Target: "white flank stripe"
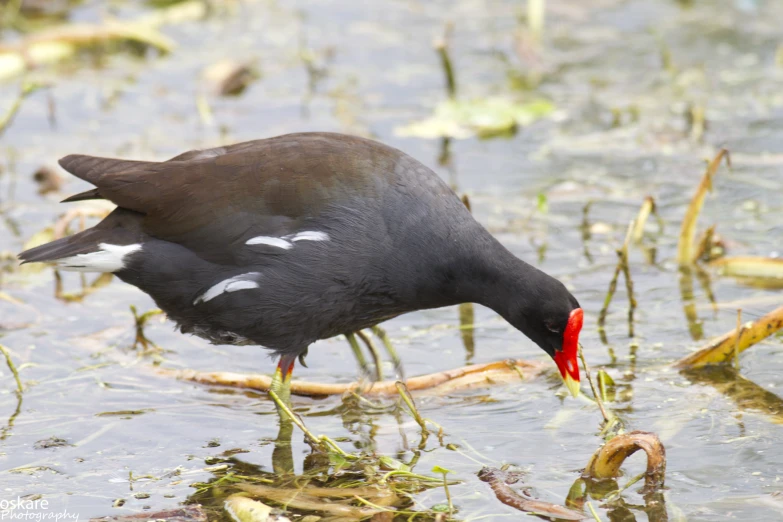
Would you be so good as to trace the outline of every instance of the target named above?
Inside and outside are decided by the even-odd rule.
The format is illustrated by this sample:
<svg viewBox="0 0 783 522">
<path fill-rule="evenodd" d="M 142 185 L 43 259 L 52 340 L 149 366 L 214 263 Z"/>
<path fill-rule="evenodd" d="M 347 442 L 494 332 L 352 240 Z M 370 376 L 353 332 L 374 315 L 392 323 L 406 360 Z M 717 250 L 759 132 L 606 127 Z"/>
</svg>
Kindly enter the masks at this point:
<svg viewBox="0 0 783 522">
<path fill-rule="evenodd" d="M 288 250 L 294 246 L 288 241 L 282 238 L 273 237 L 265 236 L 258 236 L 250 239 L 246 241 L 246 245 L 255 245 L 262 244 L 276 247 Z"/>
<path fill-rule="evenodd" d="M 293 242 L 305 240 L 312 241 L 329 241 L 329 235 L 326 233 L 318 231 L 304 231 L 296 234 L 292 239 Z"/>
<path fill-rule="evenodd" d="M 67 271 L 96 272 L 115 272 L 120 270 L 125 267 L 124 262 L 125 257 L 142 249 L 142 244 L 120 245 L 114 245 L 102 242 L 99 246 L 100 250 L 95 252 L 77 255 L 60 259 L 55 262 L 58 268 Z"/>
<path fill-rule="evenodd" d="M 201 295 L 195 299 L 193 304 L 196 305 L 202 302 L 207 302 L 223 293 L 228 293 L 241 290 L 259 288 L 259 284 L 253 279 L 262 275 L 258 272 L 252 272 L 244 274 L 238 275 L 222 281 L 214 285 Z"/>
</svg>

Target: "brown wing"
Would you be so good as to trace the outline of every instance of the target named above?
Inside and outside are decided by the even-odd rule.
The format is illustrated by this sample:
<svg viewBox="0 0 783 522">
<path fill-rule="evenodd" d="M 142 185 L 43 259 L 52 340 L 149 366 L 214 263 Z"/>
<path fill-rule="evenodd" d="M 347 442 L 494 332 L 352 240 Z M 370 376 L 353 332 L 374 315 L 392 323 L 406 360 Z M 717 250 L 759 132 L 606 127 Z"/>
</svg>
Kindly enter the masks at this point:
<svg viewBox="0 0 783 522">
<path fill-rule="evenodd" d="M 395 149 L 365 139 L 337 134 L 305 133 L 248 142 L 202 151 L 190 151 L 165 162 L 137 162 L 77 155 L 67 156 L 59 162 L 66 170 L 95 185 L 96 189 L 80 194 L 75 198 L 100 197 L 110 200 L 121 207 L 144 214 L 143 230 L 150 235 L 182 244 L 207 259 L 221 262 L 236 259 L 230 253 L 234 247 L 257 235 L 279 236 L 294 233 L 311 220 L 316 219 L 329 205 L 342 204 L 354 197 L 377 198 L 393 174 L 395 164 L 401 153 Z"/>
</svg>

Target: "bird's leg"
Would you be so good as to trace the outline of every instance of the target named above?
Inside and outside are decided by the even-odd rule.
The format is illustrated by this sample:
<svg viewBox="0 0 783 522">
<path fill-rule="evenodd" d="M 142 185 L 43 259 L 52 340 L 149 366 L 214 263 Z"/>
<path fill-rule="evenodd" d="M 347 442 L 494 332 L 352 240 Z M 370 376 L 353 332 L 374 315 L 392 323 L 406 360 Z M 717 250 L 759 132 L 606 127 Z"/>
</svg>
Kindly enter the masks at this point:
<svg viewBox="0 0 783 522">
<path fill-rule="evenodd" d="M 362 378 L 369 376 L 368 364 L 366 359 L 358 342 L 354 333 L 349 333 L 345 335 L 350 345 L 354 355 L 357 360 L 359 364 Z"/>
<path fill-rule="evenodd" d="M 404 371 L 401 360 L 396 350 L 389 339 L 387 334 L 384 329 L 377 325 L 376 325 L 371 328 L 372 331 L 382 342 L 393 363 L 398 378 L 404 381 L 405 378 Z"/>
<path fill-rule="evenodd" d="M 363 342 L 366 346 L 372 357 L 376 368 L 376 379 L 378 382 L 383 381 L 383 361 L 379 352 L 372 340 L 370 336 L 360 329 L 356 334 Z"/>
<path fill-rule="evenodd" d="M 291 379 L 295 361 L 297 356 L 288 354 L 281 356 L 269 389 L 274 392 L 280 399 L 283 403 L 290 407 L 290 393 Z M 283 420 L 284 414 L 278 406 L 278 412 Z"/>
</svg>

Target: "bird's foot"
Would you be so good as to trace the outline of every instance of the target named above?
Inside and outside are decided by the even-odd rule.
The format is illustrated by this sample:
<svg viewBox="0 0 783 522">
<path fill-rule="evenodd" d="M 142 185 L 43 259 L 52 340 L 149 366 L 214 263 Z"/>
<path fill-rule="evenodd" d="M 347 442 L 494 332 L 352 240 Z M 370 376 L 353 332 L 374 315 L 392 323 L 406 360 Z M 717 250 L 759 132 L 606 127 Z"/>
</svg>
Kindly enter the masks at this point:
<svg viewBox="0 0 783 522">
<path fill-rule="evenodd" d="M 162 354 L 164 350 L 153 341 L 146 336 L 144 329 L 150 318 L 156 316 L 164 314 L 161 309 L 153 309 L 143 313 L 139 314 L 135 306 L 131 304 L 130 308 L 134 317 L 135 327 L 135 337 L 133 347 L 134 350 L 141 348 L 140 355 L 158 355 Z"/>
</svg>

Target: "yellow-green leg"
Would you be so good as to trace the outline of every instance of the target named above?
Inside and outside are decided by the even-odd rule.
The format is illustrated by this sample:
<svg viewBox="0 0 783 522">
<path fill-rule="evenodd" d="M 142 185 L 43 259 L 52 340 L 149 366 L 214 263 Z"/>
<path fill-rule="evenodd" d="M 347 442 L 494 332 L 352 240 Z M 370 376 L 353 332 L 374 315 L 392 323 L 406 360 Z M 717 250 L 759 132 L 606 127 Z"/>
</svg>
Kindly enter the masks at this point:
<svg viewBox="0 0 783 522">
<path fill-rule="evenodd" d="M 282 355 L 275 372 L 270 388 L 289 408 L 291 407 L 290 394 L 291 380 L 296 356 L 288 355 Z M 282 420 L 285 418 L 283 413 L 278 406 L 278 412 Z"/>
<path fill-rule="evenodd" d="M 362 378 L 363 377 L 369 377 L 369 366 L 362 350 L 360 346 L 354 333 L 345 334 L 353 353 L 359 365 Z"/>
<path fill-rule="evenodd" d="M 383 381 L 383 361 L 377 348 L 370 337 L 363 331 L 360 330 L 355 333 L 364 343 L 370 353 L 376 368 L 376 373 L 375 377 L 378 382 Z"/>
<path fill-rule="evenodd" d="M 401 359 L 400 358 L 384 329 L 377 325 L 372 327 L 372 331 L 382 342 L 393 363 L 398 379 L 404 380 L 405 377 Z"/>
</svg>

